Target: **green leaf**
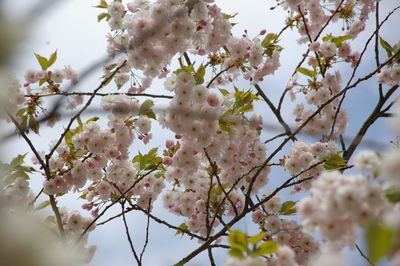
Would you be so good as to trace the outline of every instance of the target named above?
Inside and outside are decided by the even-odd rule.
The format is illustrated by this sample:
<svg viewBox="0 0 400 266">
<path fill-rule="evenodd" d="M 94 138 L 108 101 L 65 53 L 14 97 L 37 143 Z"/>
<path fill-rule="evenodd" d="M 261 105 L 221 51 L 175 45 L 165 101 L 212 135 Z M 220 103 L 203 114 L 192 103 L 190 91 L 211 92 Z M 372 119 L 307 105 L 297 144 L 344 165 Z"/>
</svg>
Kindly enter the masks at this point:
<svg viewBox="0 0 400 266">
<path fill-rule="evenodd" d="M 253 111 L 254 107 L 253 109 L 253 105 L 254 104 L 251 103 L 247 104 L 237 109 L 238 112 L 248 112 Z"/>
<path fill-rule="evenodd" d="M 270 33 L 266 35 L 261 43 L 261 46 L 265 48 L 266 48 L 272 44 L 273 42 L 277 40 L 278 37 L 279 36 L 273 33 Z"/>
<path fill-rule="evenodd" d="M 89 124 L 91 122 L 98 121 L 100 118 L 96 116 L 96 117 L 91 118 L 86 121 L 85 124 Z"/>
<path fill-rule="evenodd" d="M 143 115 L 148 117 L 152 119 L 156 119 L 155 113 L 151 109 L 152 106 L 154 106 L 154 102 L 150 100 L 145 100 L 141 105 L 139 109 L 139 115 Z"/>
<path fill-rule="evenodd" d="M 235 87 L 234 86 L 235 91 L 234 96 L 235 102 L 233 108 L 235 111 L 240 112 L 245 112 L 252 111 L 253 109 L 252 101 L 254 100 L 258 100 L 259 98 L 254 94 L 252 94 L 250 90 L 246 92 L 241 91 Z"/>
<path fill-rule="evenodd" d="M 392 48 L 390 44 L 381 37 L 380 38 L 380 45 L 384 48 L 386 52 L 388 57 L 391 57 L 393 55 L 392 52 Z"/>
<path fill-rule="evenodd" d="M 177 227 L 186 231 L 190 231 L 187 229 L 189 229 L 187 225 L 185 224 L 187 223 L 183 223 L 181 224 Z M 182 234 L 183 236 L 184 232 L 185 231 L 180 230 L 176 230 L 178 231 L 174 234 L 177 235 Z"/>
<path fill-rule="evenodd" d="M 154 169 L 155 166 L 162 162 L 162 158 L 158 156 L 157 157 L 158 148 L 153 148 L 147 154 L 143 155 L 139 152 L 139 154 L 135 156 L 132 160 L 132 162 L 137 163 L 139 163 L 141 171 L 142 170 L 149 170 Z"/>
<path fill-rule="evenodd" d="M 8 164 L 6 164 L 0 161 L 0 174 L 4 175 L 2 176 L 6 176 L 9 175 L 13 170 L 14 172 L 14 168 L 12 167 Z"/>
<path fill-rule="evenodd" d="M 45 200 L 47 201 L 44 201 L 37 206 L 37 207 L 33 210 L 36 211 L 43 209 L 49 205 L 50 205 L 50 201 L 49 200 Z"/>
<path fill-rule="evenodd" d="M 231 127 L 230 129 L 231 123 L 227 120 L 222 118 L 222 117 L 218 120 L 219 128 L 223 131 L 224 131 L 228 133 L 232 133 Z"/>
<path fill-rule="evenodd" d="M 204 83 L 204 78 L 206 71 L 205 73 L 205 68 L 202 64 L 198 69 L 195 75 L 196 84 L 200 84 Z"/>
<path fill-rule="evenodd" d="M 338 37 L 333 37 L 331 40 L 331 42 L 335 44 L 336 47 L 340 47 L 344 41 L 351 39 L 353 38 L 349 36 L 340 36 Z"/>
<path fill-rule="evenodd" d="M 184 66 L 180 68 L 173 72 L 173 74 L 177 75 L 183 71 L 190 73 L 193 73 L 194 71 L 194 69 L 193 64 L 191 64 L 187 66 Z"/>
<path fill-rule="evenodd" d="M 297 72 L 301 73 L 301 74 L 311 77 L 315 77 L 317 74 L 317 72 L 304 68 L 300 67 L 301 68 L 297 68 L 296 71 Z"/>
<path fill-rule="evenodd" d="M 340 168 L 344 167 L 348 167 L 347 162 L 344 158 L 339 155 L 342 152 L 338 152 L 340 153 L 330 154 L 321 158 L 322 161 L 324 162 L 323 167 L 327 170 L 331 170 Z"/>
<path fill-rule="evenodd" d="M 25 156 L 26 158 L 27 153 L 24 153 L 26 154 L 16 156 L 15 159 L 14 157 L 10 163 L 10 166 L 14 167 L 22 165 L 24 162 Z"/>
<path fill-rule="evenodd" d="M 260 233 L 248 238 L 248 242 L 251 244 L 256 244 L 263 239 L 266 235 L 266 233 L 264 232 L 260 232 Z"/>
<path fill-rule="evenodd" d="M 5 184 L 8 185 L 9 185 L 15 182 L 16 179 L 20 177 L 25 178 L 23 179 L 28 180 L 30 179 L 28 175 L 23 171 L 16 171 L 6 177 L 4 181 Z"/>
<path fill-rule="evenodd" d="M 20 125 L 22 129 L 24 132 L 28 132 L 29 131 L 27 125 L 28 120 L 28 116 L 23 116 L 23 117 L 22 121 Z"/>
<path fill-rule="evenodd" d="M 223 17 L 223 19 L 228 20 L 226 19 L 230 19 L 236 17 L 238 14 L 238 12 L 231 15 L 231 14 L 222 13 Z"/>
<path fill-rule="evenodd" d="M 56 219 L 55 216 L 47 216 L 44 221 L 45 225 L 46 223 L 47 225 L 56 223 Z"/>
<path fill-rule="evenodd" d="M 52 66 L 56 61 L 57 59 L 57 51 L 55 51 L 55 52 L 51 54 L 50 58 L 48 60 L 48 67 Z"/>
<path fill-rule="evenodd" d="M 99 8 L 107 8 L 108 6 L 107 2 L 105 0 L 101 0 L 100 4 L 94 7 Z"/>
<path fill-rule="evenodd" d="M 35 55 L 42 69 L 43 70 L 47 70 L 47 69 L 49 66 L 50 65 L 48 60 L 44 57 L 43 57 L 40 55 L 35 53 Z"/>
<path fill-rule="evenodd" d="M 331 33 L 327 35 L 322 38 L 322 41 L 326 42 L 331 40 L 332 36 L 333 37 Z"/>
<path fill-rule="evenodd" d="M 247 242 L 247 236 L 239 230 L 230 230 L 228 237 L 228 242 L 230 245 L 232 249 L 236 249 L 244 252 L 248 251 Z"/>
<path fill-rule="evenodd" d="M 77 119 L 79 127 L 82 127 L 83 125 L 83 123 L 79 115 L 77 118 Z"/>
<path fill-rule="evenodd" d="M 39 127 L 40 125 L 38 121 L 34 116 L 30 116 L 28 121 L 29 127 L 34 133 L 38 134 L 39 132 Z"/>
<path fill-rule="evenodd" d="M 400 202 L 400 191 L 392 189 L 388 189 L 386 190 L 385 191 L 385 196 L 389 202 L 393 203 L 397 203 Z"/>
<path fill-rule="evenodd" d="M 256 254 L 260 256 L 270 255 L 276 253 L 279 248 L 279 244 L 273 241 L 267 241 L 265 242 L 259 246 L 258 246 L 254 252 Z"/>
<path fill-rule="evenodd" d="M 231 257 L 235 257 L 240 259 L 244 259 L 245 257 L 242 251 L 241 251 L 237 249 L 231 249 L 231 251 L 230 249 L 228 253 Z"/>
<path fill-rule="evenodd" d="M 219 89 L 219 90 L 223 96 L 226 96 L 230 94 L 228 90 L 224 89 Z"/>
<path fill-rule="evenodd" d="M 14 169 L 17 171 L 29 172 L 29 173 L 33 172 L 37 172 L 34 168 L 29 166 L 25 166 L 19 165 L 20 166 L 16 166 Z"/>
<path fill-rule="evenodd" d="M 74 135 L 73 131 L 72 133 L 71 130 L 68 130 L 65 135 L 64 137 L 65 141 L 66 144 L 70 146 L 72 145 L 72 138 Z"/>
<path fill-rule="evenodd" d="M 16 114 L 16 116 L 22 117 L 27 111 L 27 108 L 21 108 L 21 110 L 20 108 Z"/>
<path fill-rule="evenodd" d="M 295 206 L 296 202 L 292 201 L 287 201 L 283 203 L 279 212 L 280 215 L 290 215 L 296 213 L 296 209 Z"/>
<path fill-rule="evenodd" d="M 392 241 L 393 236 L 393 232 L 389 229 L 385 227 L 380 223 L 374 222 L 367 227 L 365 234 L 369 257 L 374 264 L 387 254 L 390 248 Z"/>
<path fill-rule="evenodd" d="M 144 101 L 141 105 L 139 110 L 139 114 L 144 113 L 149 110 L 153 105 L 154 107 L 154 102 L 151 100 L 148 100 Z"/>
<path fill-rule="evenodd" d="M 107 13 L 102 13 L 97 16 L 97 21 L 100 22 L 104 19 L 106 19 L 106 21 L 109 21 L 111 19 L 111 15 L 110 15 Z"/>
</svg>

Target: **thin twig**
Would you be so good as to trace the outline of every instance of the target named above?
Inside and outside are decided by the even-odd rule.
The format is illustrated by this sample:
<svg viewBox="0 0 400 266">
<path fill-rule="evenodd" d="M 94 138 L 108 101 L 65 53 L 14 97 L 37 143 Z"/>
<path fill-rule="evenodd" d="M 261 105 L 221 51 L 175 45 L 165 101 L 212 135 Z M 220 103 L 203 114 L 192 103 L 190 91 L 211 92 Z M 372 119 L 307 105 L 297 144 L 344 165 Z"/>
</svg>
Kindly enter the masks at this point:
<svg viewBox="0 0 400 266">
<path fill-rule="evenodd" d="M 208 256 L 210 261 L 210 265 L 215 266 L 216 266 L 214 258 L 212 252 L 212 248 L 210 247 L 208 247 Z"/>
<path fill-rule="evenodd" d="M 140 254 L 140 262 L 142 262 L 143 255 L 145 251 L 149 241 L 149 235 L 150 221 L 150 217 L 148 214 L 147 216 L 146 230 L 145 237 L 145 242 L 143 246 L 142 250 Z M 147 212 L 150 213 L 151 203 L 151 197 L 149 200 L 148 208 Z"/>
<path fill-rule="evenodd" d="M 138 265 L 141 265 L 141 262 L 137 254 L 133 245 L 133 244 L 129 231 L 128 225 L 127 225 L 125 213 L 124 208 L 124 203 L 121 203 L 122 214 L 124 227 L 125 227 L 125 232 L 127 237 L 128 243 L 129 241 L 130 248 Z"/>
<path fill-rule="evenodd" d="M 358 245 L 359 244 L 356 244 L 356 248 L 359 252 L 362 257 L 372 266 L 376 266 L 375 265 L 363 252 Z"/>
<path fill-rule="evenodd" d="M 82 232 L 77 241 L 77 245 L 80 242 L 83 237 L 87 232 L 92 225 L 96 223 L 97 220 L 105 214 L 107 210 L 124 198 L 126 194 L 127 194 L 142 180 L 147 176 L 158 169 L 158 168 L 160 164 L 159 162 L 154 168 L 143 175 L 137 179 L 135 181 L 127 190 L 120 195 L 117 199 L 107 206 L 104 209 L 98 216 L 93 219 L 91 223 L 87 226 L 83 232 Z"/>
<path fill-rule="evenodd" d="M 172 96 L 166 95 L 162 95 L 143 93 L 122 93 L 117 92 L 109 93 L 103 93 L 83 92 L 70 92 L 60 91 L 58 92 L 46 94 L 28 94 L 23 96 L 27 98 L 32 97 L 40 98 L 44 97 L 59 96 L 59 95 L 64 96 L 92 96 L 90 95 L 99 96 L 103 96 L 101 97 L 112 95 L 125 95 L 135 97 L 141 97 L 162 98 L 171 99 L 174 97 Z"/>
<path fill-rule="evenodd" d="M 106 220 L 102 222 L 97 223 L 96 226 L 104 225 L 105 224 L 121 216 L 125 213 L 127 213 L 134 210 L 133 208 L 128 208 L 123 211 L 125 212 L 122 212 L 114 216 L 113 216 Z"/>
<path fill-rule="evenodd" d="M 209 82 L 206 87 L 209 88 L 216 79 L 225 72 L 234 66 L 236 65 L 234 64 L 233 64 L 228 67 L 222 70 L 215 75 Z"/>
<path fill-rule="evenodd" d="M 70 120 L 70 121 L 58 140 L 51 150 L 46 156 L 46 166 L 49 166 L 49 161 L 55 151 L 60 144 L 71 127 L 73 123 L 89 106 L 94 98 L 96 93 L 108 83 L 116 74 L 120 69 L 124 67 L 127 62 L 125 59 L 122 64 L 115 69 L 112 74 L 103 80 L 100 84 L 93 92 L 86 104 L 80 110 L 80 111 L 75 114 Z"/>
</svg>

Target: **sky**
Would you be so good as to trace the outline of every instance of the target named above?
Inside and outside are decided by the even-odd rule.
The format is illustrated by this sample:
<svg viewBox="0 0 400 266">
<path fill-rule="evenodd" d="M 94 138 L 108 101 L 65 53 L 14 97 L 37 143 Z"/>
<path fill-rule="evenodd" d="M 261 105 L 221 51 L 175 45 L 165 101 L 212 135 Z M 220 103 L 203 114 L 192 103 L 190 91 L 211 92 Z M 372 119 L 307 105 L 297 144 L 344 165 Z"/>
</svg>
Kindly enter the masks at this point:
<svg viewBox="0 0 400 266">
<path fill-rule="evenodd" d="M 106 35 L 109 29 L 105 22 L 97 23 L 97 16 L 101 11 L 92 7 L 99 3 L 93 0 L 58 0 L 48 9 L 40 8 L 32 12 L 40 0 L 3 0 L 3 9 L 9 18 L 21 22 L 21 27 L 16 24 L 14 29 L 25 29 L 25 38 L 18 47 L 12 63 L 12 69 L 21 79 L 26 69 L 38 67 L 34 52 L 46 56 L 57 50 L 58 58 L 55 67 L 70 65 L 80 73 L 106 55 Z M 260 30 L 265 29 L 269 32 L 279 32 L 287 15 L 279 7 L 272 11 L 268 9 L 274 5 L 275 1 L 249 0 L 245 1 L 231 0 L 221 0 L 216 2 L 226 14 L 239 13 L 232 21 L 238 23 L 234 28 L 234 34 L 240 36 L 246 28 L 250 36 L 256 36 Z M 91 264 L 93 266 L 122 265 L 132 265 L 132 258 L 124 232 L 122 221 L 118 219 L 100 227 L 90 234 L 89 243 L 97 244 L 98 250 Z M 170 265 L 186 255 L 197 246 L 197 242 L 186 237 L 175 236 L 175 232 L 151 222 L 151 233 L 149 246 L 144 258 L 145 265 L 157 266 Z M 284 49 L 281 58 L 282 66 L 273 77 L 269 77 L 260 84 L 273 101 L 277 101 L 302 53 L 306 51 L 306 46 L 297 44 L 298 33 L 288 31 L 282 37 L 282 45 Z M 368 110 L 374 105 L 377 94 L 373 81 L 364 84 L 352 92 L 350 96 L 358 100 L 354 102 L 344 101 L 352 121 L 346 135 L 350 136 L 356 132 L 364 119 L 368 116 Z M 384 144 L 381 151 L 389 146 L 388 141 L 393 139 L 386 121 L 382 120 L 374 125 L 366 137 Z M 129 213 L 128 218 L 134 241 L 140 249 L 144 239 L 145 217 L 139 214 Z M 3 145 L 1 159 L 6 160 L 26 151 L 26 147 L 20 138 L 15 137 Z M 39 150 L 47 150 L 48 140 L 57 138 L 57 134 L 62 128 L 62 124 L 54 129 L 42 132 L 40 136 L 32 136 L 34 143 L 38 145 Z M 89 77 L 78 84 L 77 90 L 92 91 L 99 83 L 102 72 L 99 68 Z M 154 214 L 163 217 L 167 220 L 179 225 L 183 220 L 162 209 L 159 199 L 155 206 Z M 396 41 L 394 21 L 399 21 L 398 13 L 391 21 L 390 25 L 381 32 L 383 38 L 391 43 Z M 166 133 L 153 123 L 156 129 L 151 145 L 162 146 L 166 136 L 172 138 L 172 133 Z M 272 114 L 267 112 L 265 104 L 258 103 L 255 111 L 263 115 L 265 124 L 277 125 L 277 121 L 273 119 Z M 280 183 L 286 175 L 282 172 L 273 172 L 269 179 L 268 190 Z M 72 209 L 79 209 L 82 202 L 76 201 L 76 194 L 60 202 Z M 286 101 L 288 108 L 283 109 L 283 113 L 290 125 L 294 124 L 292 113 L 293 103 Z M 208 265 L 205 253 L 196 257 L 189 265 Z M 358 256 L 348 255 L 352 265 L 364 265 L 363 260 Z M 375 66 L 373 60 L 360 68 L 359 73 L 366 73 Z M 242 229 L 253 231 L 250 220 L 246 219 L 238 225 Z M 226 251 L 217 251 L 215 254 L 218 265 L 226 258 Z M 155 81 L 149 92 L 160 93 L 161 81 Z M 277 133 L 266 128 L 262 135 L 265 139 Z M 32 179 L 33 188 L 39 190 L 42 181 Z M 238 80 L 235 85 L 240 88 L 248 88 L 249 84 Z M 382 6 L 382 13 L 395 4 L 385 1 L 389 6 Z M 139 144 L 133 148 L 142 151 L 148 148 Z M 362 34 L 359 38 L 360 45 L 368 36 Z M 272 150 L 276 144 L 270 143 L 267 150 Z M 316 141 L 319 139 L 303 137 L 309 141 Z M 118 213 L 119 209 L 113 209 L 110 215 Z M 47 4 L 52 1 L 42 1 Z M 344 73 L 349 70 L 343 69 Z"/>
</svg>

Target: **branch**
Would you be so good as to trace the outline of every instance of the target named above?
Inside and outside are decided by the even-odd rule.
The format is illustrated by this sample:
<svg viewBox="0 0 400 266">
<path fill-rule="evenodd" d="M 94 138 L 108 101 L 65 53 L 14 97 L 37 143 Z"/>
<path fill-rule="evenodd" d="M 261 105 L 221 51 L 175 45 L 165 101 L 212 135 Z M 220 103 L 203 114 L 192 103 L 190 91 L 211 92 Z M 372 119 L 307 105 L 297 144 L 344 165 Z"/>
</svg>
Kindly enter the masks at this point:
<svg viewBox="0 0 400 266">
<path fill-rule="evenodd" d="M 233 64 L 228 67 L 222 70 L 215 75 L 209 82 L 206 87 L 209 88 L 216 79 L 225 72 L 234 66 L 236 65 L 234 64 Z"/>
<path fill-rule="evenodd" d="M 62 91 L 58 92 L 49 94 L 32 94 L 24 95 L 24 97 L 35 97 L 39 98 L 46 97 L 61 95 L 62 96 L 92 96 L 90 95 L 99 96 L 103 96 L 101 97 L 112 95 L 125 95 L 134 97 L 138 97 L 143 96 L 143 97 L 160 98 L 172 99 L 173 97 L 174 96 L 164 95 L 151 94 L 143 93 L 121 93 L 117 92 L 111 93 L 103 93 L 83 92 L 69 92 Z"/>
<path fill-rule="evenodd" d="M 124 208 L 124 203 L 121 203 L 122 212 L 124 227 L 125 227 L 125 231 L 130 247 L 131 250 L 138 265 L 141 265 L 141 262 L 137 254 L 136 253 L 135 249 L 133 245 L 132 240 L 130 236 L 129 229 L 126 220 Z"/>
<path fill-rule="evenodd" d="M 147 216 L 146 230 L 145 237 L 145 242 L 143 246 L 142 250 L 140 254 L 140 262 L 142 262 L 142 258 L 149 241 L 149 231 L 150 217 L 148 214 Z M 151 197 L 149 200 L 148 208 L 147 212 L 150 213 L 151 201 Z"/>
<path fill-rule="evenodd" d="M 11 114 L 7 111 L 6 112 L 8 116 L 16 127 L 21 135 L 25 140 L 37 159 L 45 172 L 46 177 L 47 181 L 51 179 L 51 174 L 49 168 L 42 159 L 40 155 L 29 138 L 27 136 L 24 131 L 19 124 Z M 61 237 L 64 238 L 65 234 L 62 222 L 61 216 L 56 203 L 55 199 L 53 195 L 49 195 L 49 199 L 51 206 L 56 218 L 57 224 Z M 34 202 L 41 193 L 39 193 L 35 198 L 33 202 Z"/>
<path fill-rule="evenodd" d="M 115 69 L 112 74 L 103 80 L 100 84 L 94 91 L 89 99 L 83 108 L 75 115 L 70 119 L 70 121 L 58 140 L 51 150 L 46 156 L 46 165 L 49 166 L 49 161 L 53 154 L 57 148 L 61 143 L 67 133 L 75 120 L 78 117 L 86 110 L 91 103 L 94 98 L 96 93 L 111 80 L 118 71 L 123 67 L 124 67 L 127 61 L 125 59 L 122 64 Z"/>
<path fill-rule="evenodd" d="M 356 247 L 360 254 L 371 266 L 375 266 L 375 265 L 363 252 L 358 245 L 357 243 L 356 246 Z"/>
<path fill-rule="evenodd" d="M 398 6 L 391 11 L 379 25 L 375 31 L 373 33 L 368 39 L 364 46 L 363 50 L 360 55 L 359 59 L 356 66 L 354 68 L 350 78 L 346 85 L 346 87 L 350 84 L 354 77 L 357 70 L 360 65 L 362 59 L 368 47 L 368 45 L 371 41 L 374 36 L 378 34 L 378 32 L 381 27 L 389 18 L 396 10 L 400 8 L 400 6 Z M 331 129 L 329 137 L 330 139 L 333 134 L 334 130 L 334 127 L 336 123 L 337 117 L 343 103 L 346 96 L 346 92 L 345 92 L 342 97 L 339 103 L 338 107 L 335 112 L 335 114 L 331 128 Z M 379 67 L 379 65 L 376 66 Z"/>
<path fill-rule="evenodd" d="M 107 210 L 124 198 L 126 194 L 130 191 L 142 180 L 148 175 L 155 171 L 158 167 L 161 164 L 159 163 L 151 170 L 146 173 L 136 180 L 135 181 L 131 186 L 109 205 L 105 207 L 105 209 L 89 224 L 81 234 L 78 239 L 76 243 L 78 244 L 83 237 L 87 232 L 92 225 L 96 223 L 97 220 L 105 214 Z"/>
<path fill-rule="evenodd" d="M 264 100 L 270 108 L 271 110 L 275 115 L 279 122 L 285 130 L 287 136 L 288 134 L 288 136 L 292 135 L 291 129 L 283 119 L 280 112 L 273 104 L 265 94 L 262 90 L 258 84 L 256 84 L 254 85 L 258 93 Z M 293 141 L 297 140 L 295 136 L 290 137 Z"/>
<path fill-rule="evenodd" d="M 371 113 L 370 115 L 363 124 L 358 132 L 354 138 L 352 142 L 343 156 L 345 160 L 349 160 L 352 155 L 363 138 L 370 126 L 374 124 L 374 123 L 381 115 L 381 109 L 385 103 L 397 89 L 398 89 L 399 85 L 394 85 L 396 86 L 391 87 L 384 97 L 380 99 L 374 109 Z"/>
</svg>

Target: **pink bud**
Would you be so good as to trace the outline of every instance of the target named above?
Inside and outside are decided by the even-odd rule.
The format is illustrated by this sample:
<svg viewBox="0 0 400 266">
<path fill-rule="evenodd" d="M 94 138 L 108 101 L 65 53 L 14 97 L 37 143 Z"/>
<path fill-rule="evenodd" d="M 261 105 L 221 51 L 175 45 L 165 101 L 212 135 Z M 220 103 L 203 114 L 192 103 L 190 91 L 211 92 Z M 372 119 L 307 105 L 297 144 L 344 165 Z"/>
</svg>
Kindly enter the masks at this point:
<svg viewBox="0 0 400 266">
<path fill-rule="evenodd" d="M 165 165 L 172 165 L 172 158 L 168 156 L 167 156 L 163 158 L 162 163 Z"/>
<path fill-rule="evenodd" d="M 199 50 L 198 48 L 197 54 L 201 56 L 206 54 L 206 50 L 202 48 L 200 48 Z"/>
<path fill-rule="evenodd" d="M 96 209 L 92 211 L 91 214 L 93 217 L 97 217 L 99 214 L 98 213 L 98 209 Z"/>
<path fill-rule="evenodd" d="M 217 95 L 213 93 L 210 93 L 207 97 L 207 102 L 210 106 L 215 107 L 219 104 L 219 99 Z"/>
<path fill-rule="evenodd" d="M 166 146 L 169 150 L 170 149 L 174 148 L 174 141 L 172 140 L 166 140 Z"/>
</svg>

